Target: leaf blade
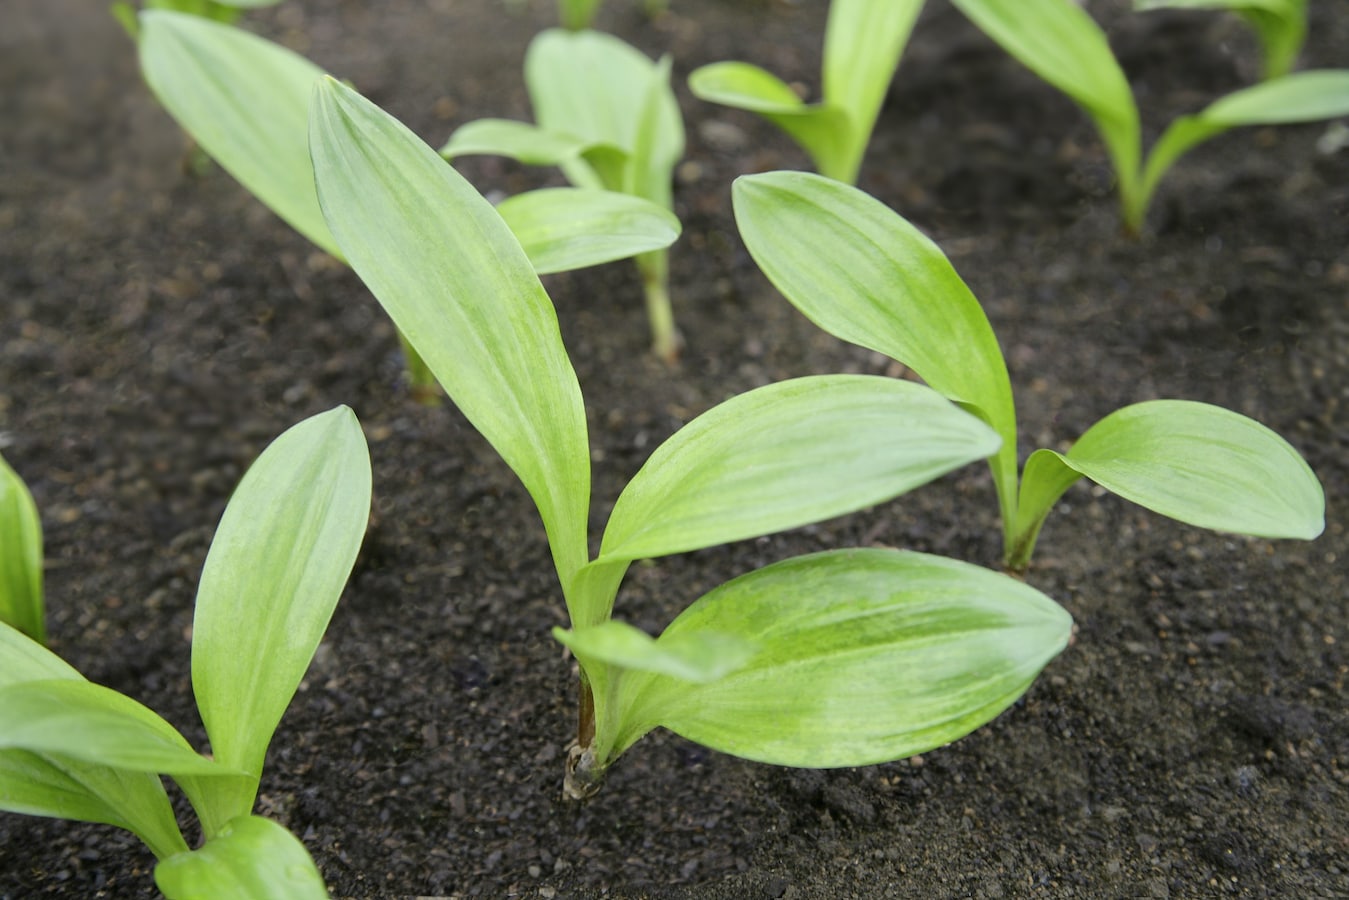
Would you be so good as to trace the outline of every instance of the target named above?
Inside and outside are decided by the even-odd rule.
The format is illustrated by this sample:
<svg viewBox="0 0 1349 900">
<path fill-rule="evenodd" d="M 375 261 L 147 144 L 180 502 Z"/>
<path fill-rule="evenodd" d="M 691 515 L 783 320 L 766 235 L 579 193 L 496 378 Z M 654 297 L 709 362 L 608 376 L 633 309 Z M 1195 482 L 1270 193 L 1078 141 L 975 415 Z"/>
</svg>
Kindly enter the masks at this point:
<svg viewBox="0 0 1349 900">
<path fill-rule="evenodd" d="M 519 194 L 500 203 L 497 210 L 527 254 L 536 272 L 542 274 L 572 270 L 626 258 L 667 247 L 680 235 L 681 225 L 672 213 L 645 199 L 615 192 L 574 188 L 546 188 Z"/>
<path fill-rule="evenodd" d="M 311 137 L 320 200 L 335 236 L 355 269 L 461 410 L 515 471 L 539 508 L 564 588 L 587 557 L 586 536 L 590 483 L 588 437 L 579 385 L 562 341 L 556 314 L 527 257 L 498 214 L 464 179 L 397 121 L 349 89 L 330 79 L 316 88 Z"/>
<path fill-rule="evenodd" d="M 963 465 L 993 455 L 1000 445 L 999 436 L 975 417 L 955 407 L 931 389 L 913 383 L 872 376 L 827 375 L 794 379 L 765 386 L 730 399 L 693 420 L 657 449 L 619 497 L 605 532 L 599 562 L 669 555 L 776 532 L 826 519 L 885 501 Z"/>
<path fill-rule="evenodd" d="M 181 853 L 160 861 L 155 868 L 155 883 L 169 900 L 326 900 L 330 895 L 312 858 L 298 838 L 280 824 L 261 816 L 242 816 L 226 824 L 219 835 L 209 840 L 199 849 Z"/>
<path fill-rule="evenodd" d="M 41 644 L 46 642 L 43 590 L 43 537 L 40 517 L 34 501 L 25 483 L 0 455 L 0 622 L 8 623 Z"/>
</svg>

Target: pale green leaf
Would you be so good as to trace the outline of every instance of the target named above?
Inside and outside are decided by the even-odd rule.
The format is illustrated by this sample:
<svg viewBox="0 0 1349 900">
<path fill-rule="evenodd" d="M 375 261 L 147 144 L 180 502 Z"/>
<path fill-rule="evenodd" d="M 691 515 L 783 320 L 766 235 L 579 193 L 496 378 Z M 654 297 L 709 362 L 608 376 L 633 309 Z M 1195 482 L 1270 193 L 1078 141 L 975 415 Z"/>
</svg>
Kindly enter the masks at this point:
<svg viewBox="0 0 1349 900">
<path fill-rule="evenodd" d="M 1103 31 L 1074 0 L 952 0 L 953 4 L 1018 61 L 1079 104 L 1091 116 L 1109 150 L 1120 184 L 1121 197 L 1130 198 L 1136 190 L 1141 154 L 1139 114 L 1127 79 L 1116 60 Z"/>
<path fill-rule="evenodd" d="M 1010 383 L 1001 351 L 982 308 L 937 246 L 888 207 L 855 188 L 808 173 L 776 172 L 738 178 L 733 185 L 734 211 L 742 238 L 757 264 L 783 295 L 817 325 L 839 338 L 888 355 L 909 367 L 937 391 L 972 410 L 993 427 L 1003 444 L 991 462 L 1007 530 L 1015 511 L 1017 475 L 1016 424 Z"/>
<path fill-rule="evenodd" d="M 217 24 L 198 17 L 163 11 L 147 11 L 141 15 L 140 63 L 147 82 L 162 104 L 212 157 L 254 195 L 298 231 L 326 252 L 341 255 L 318 207 L 308 149 L 307 108 L 314 84 L 324 73 L 320 68 L 289 50 L 237 28 Z"/>
<path fill-rule="evenodd" d="M 178 829 L 170 803 L 159 776 L 151 773 L 116 769 L 54 754 L 44 755 L 16 749 L 0 749 L 0 810 L 18 813 L 107 824 L 133 832 L 161 859 L 186 850 L 187 846 Z"/>
<path fill-rule="evenodd" d="M 320 199 L 331 228 L 347 258 L 461 410 L 515 471 L 540 509 L 564 587 L 587 558 L 586 533 L 590 487 L 589 453 L 584 409 L 578 382 L 562 342 L 556 314 L 525 253 L 495 210 L 460 176 L 405 127 L 349 89 L 330 79 L 316 88 L 311 139 Z"/>
<path fill-rule="evenodd" d="M 447 159 L 471 155 L 501 155 L 526 164 L 543 166 L 558 165 L 579 157 L 594 145 L 588 141 L 565 134 L 551 132 L 530 123 L 501 119 L 488 118 L 469 122 L 456 130 L 438 153 Z"/>
<path fill-rule="evenodd" d="M 1042 668 L 1066 646 L 1072 625 L 1068 613 L 1044 595 L 1016 579 L 953 560 L 908 552 L 862 548 L 797 557 L 737 578 L 701 598 L 674 621 L 659 640 L 703 633 L 745 637 L 758 647 L 753 657 L 719 680 L 698 684 L 653 675 L 630 697 L 624 717 L 634 722 L 661 725 L 713 749 L 764 762 L 805 767 L 857 766 L 901 758 L 951 742 L 992 719 L 1025 692 Z M 615 751 L 639 737 L 640 726 L 625 732 Z"/>
<path fill-rule="evenodd" d="M 270 739 L 309 665 L 352 568 L 366 529 L 370 506 L 371 478 L 368 450 L 353 412 L 340 406 L 295 425 L 278 437 L 249 468 L 226 508 L 209 551 L 199 584 L 193 627 L 192 668 L 193 687 L 216 760 L 258 778 Z M 237 816 L 251 809 L 252 791 L 235 798 Z"/>
<path fill-rule="evenodd" d="M 628 171 L 623 185 L 625 192 L 647 199 L 667 209 L 673 209 L 672 193 L 673 171 L 684 150 L 684 134 L 681 114 L 670 85 L 671 59 L 667 54 L 652 67 L 647 80 L 647 90 L 639 107 L 635 110 L 636 128 Z"/>
<path fill-rule="evenodd" d="M 1287 74 L 1299 54 L 1306 35 L 1306 0 L 1134 0 L 1135 10 L 1146 11 L 1166 8 L 1228 10 L 1236 12 L 1249 23 L 1259 38 L 1265 58 L 1264 78 L 1272 78 Z"/>
<path fill-rule="evenodd" d="M 863 375 L 824 375 L 773 383 L 730 399 L 691 421 L 657 449 L 619 497 L 604 536 L 599 561 L 668 555 L 776 532 L 851 512 L 890 499 L 968 463 L 987 458 L 998 450 L 1000 439 L 989 427 L 927 387 L 906 381 Z"/>
<path fill-rule="evenodd" d="M 848 183 L 853 183 L 880 110 L 917 17 L 923 6 L 923 0 L 832 0 L 825 35 L 822 75 L 822 91 L 826 105 L 843 111 L 848 125 L 847 157 L 839 161 L 840 169 L 837 173 L 821 169 L 822 173 Z"/>
<path fill-rule="evenodd" d="M 11 812 L 109 824 L 136 833 L 160 858 L 186 849 L 159 775 L 153 773 L 121 770 L 54 753 L 42 754 L 23 749 L 0 748 L 0 809 Z M 74 685 L 91 687 L 78 672 L 46 648 L 6 624 L 0 622 L 0 696 L 31 683 L 50 685 L 60 681 Z M 0 716 L 5 715 L 6 704 L 0 700 Z"/>
<path fill-rule="evenodd" d="M 704 683 L 724 677 L 744 663 L 754 653 L 754 643 L 747 638 L 701 633 L 658 640 L 625 623 L 612 619 L 595 626 L 571 630 L 553 628 L 554 637 L 590 667 L 597 663 L 629 670 L 658 674 L 689 682 Z"/>
<path fill-rule="evenodd" d="M 691 92 L 700 99 L 730 107 L 754 112 L 767 118 L 788 134 L 807 152 L 818 169 L 832 177 L 851 182 L 843 162 L 849 156 L 854 140 L 854 130 L 846 112 L 842 108 L 825 104 L 805 104 L 788 85 L 767 71 L 747 63 L 726 62 L 707 65 L 692 72 L 688 81 Z"/>
<path fill-rule="evenodd" d="M 0 623 L 8 623 L 40 643 L 46 639 L 43 593 L 43 537 L 39 514 L 28 488 L 16 472 L 0 456 Z"/>
<path fill-rule="evenodd" d="M 640 253 L 668 247 L 679 235 L 681 226 L 674 214 L 647 200 L 622 193 L 574 188 L 550 188 L 526 192 L 507 199 L 497 206 L 497 210 L 524 249 L 536 271 L 542 273 L 566 271 L 630 257 Z"/>
<path fill-rule="evenodd" d="M 0 620 L 0 688 L 21 682 L 54 679 L 68 679 L 83 680 L 83 676 L 47 648 L 29 636 Z"/>
<path fill-rule="evenodd" d="M 574 32 L 550 28 L 535 36 L 526 53 L 524 71 L 526 84 L 538 125 L 550 132 L 580 139 L 595 144 L 608 144 L 630 153 L 636 145 L 639 114 L 644 104 L 655 64 L 639 51 L 609 34 L 588 30 Z"/>
<path fill-rule="evenodd" d="M 168 900 L 327 900 L 329 895 L 322 877 L 310 855 L 298 838 L 280 824 L 258 816 L 244 816 L 228 823 L 217 836 L 209 840 L 199 849 L 182 853 L 160 861 L 155 869 L 155 882 Z"/>
<path fill-rule="evenodd" d="M 51 754 L 134 771 L 170 774 L 239 775 L 195 752 L 179 732 L 150 709 L 115 691 L 83 680 L 60 678 L 48 680 L 25 681 L 0 688 L 0 749 L 19 749 L 41 754 Z"/>
<path fill-rule="evenodd" d="M 1091 427 L 1061 459 L 1068 466 L 1116 494 L 1163 515 L 1204 528 L 1265 537 L 1313 539 L 1324 530 L 1325 493 L 1307 463 L 1286 440 L 1254 420 L 1220 407 L 1188 401 L 1158 400 L 1132 405 L 1114 412 Z"/>
</svg>

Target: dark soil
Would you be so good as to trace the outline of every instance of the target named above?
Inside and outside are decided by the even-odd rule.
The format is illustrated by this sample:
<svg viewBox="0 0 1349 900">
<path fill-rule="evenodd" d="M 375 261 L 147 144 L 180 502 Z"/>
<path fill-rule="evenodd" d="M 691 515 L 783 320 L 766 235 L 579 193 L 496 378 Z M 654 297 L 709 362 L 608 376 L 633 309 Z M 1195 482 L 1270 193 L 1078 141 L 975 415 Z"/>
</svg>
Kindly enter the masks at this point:
<svg viewBox="0 0 1349 900">
<path fill-rule="evenodd" d="M 218 169 L 186 176 L 183 136 L 139 82 L 132 47 L 98 2 L 12 0 L 0 33 L 0 448 L 36 494 L 46 530 L 52 647 L 91 678 L 146 702 L 204 747 L 189 685 L 189 631 L 195 583 L 217 519 L 238 477 L 270 439 L 301 418 L 343 402 L 356 409 L 372 445 L 376 522 L 323 648 L 273 742 L 258 807 L 303 837 L 337 897 L 1349 897 L 1349 721 L 1345 709 L 1349 469 L 1349 151 L 1329 145 L 1326 125 L 1233 132 L 1187 156 L 1161 190 L 1142 241 L 1122 239 L 1103 146 L 1073 105 L 1004 56 L 942 1 L 929 4 L 879 122 L 861 185 L 932 233 L 985 304 L 1010 362 L 1024 446 L 1063 446 L 1113 408 L 1158 396 L 1212 401 L 1257 418 L 1291 439 L 1321 476 L 1330 502 L 1327 531 L 1316 543 L 1270 542 L 1191 530 L 1079 485 L 1049 520 L 1029 580 L 1065 605 L 1079 625 L 1075 641 L 1013 708 L 969 738 L 911 760 L 857 770 L 795 771 L 738 761 L 659 732 L 632 748 L 597 798 L 580 806 L 560 798 L 564 748 L 573 729 L 574 667 L 547 632 L 565 616 L 536 511 L 512 474 L 451 406 L 421 409 L 404 398 L 395 333 L 357 279 L 290 231 Z M 888 361 L 825 337 L 780 299 L 747 257 L 729 214 L 729 181 L 741 172 L 806 165 L 801 152 L 763 122 L 693 101 L 682 84 L 692 67 L 720 59 L 751 59 L 808 86 L 817 85 L 824 2 L 678 0 L 654 23 L 627 0 L 610 0 L 599 23 L 652 53 L 672 52 L 690 137 L 675 196 L 686 233 L 673 252 L 673 293 L 688 352 L 672 372 L 648 356 L 637 277 L 627 264 L 547 279 L 588 401 L 595 466 L 595 535 L 623 482 L 676 427 L 727 396 L 782 377 L 833 371 L 891 371 Z M 500 0 L 293 0 L 247 21 L 347 78 L 437 146 L 459 122 L 486 115 L 529 117 L 519 66 L 529 37 L 554 20 L 551 0 L 512 15 Z M 652 632 L 711 585 L 770 561 L 809 550 L 872 544 L 917 548 L 995 567 L 999 555 L 995 500 L 986 468 L 973 466 L 893 504 L 794 533 L 635 567 L 619 600 L 618 615 Z M 1212 14 L 1129 15 L 1123 2 L 1092 2 L 1135 86 L 1150 134 L 1256 73 L 1255 45 L 1234 19 Z M 131 837 L 111 828 L 0 814 L 0 897 L 153 897 L 152 856 Z M 1315 0 L 1305 68 L 1346 64 L 1349 22 L 1336 0 Z M 484 191 L 512 192 L 558 180 L 554 173 L 478 158 L 463 167 Z"/>
</svg>

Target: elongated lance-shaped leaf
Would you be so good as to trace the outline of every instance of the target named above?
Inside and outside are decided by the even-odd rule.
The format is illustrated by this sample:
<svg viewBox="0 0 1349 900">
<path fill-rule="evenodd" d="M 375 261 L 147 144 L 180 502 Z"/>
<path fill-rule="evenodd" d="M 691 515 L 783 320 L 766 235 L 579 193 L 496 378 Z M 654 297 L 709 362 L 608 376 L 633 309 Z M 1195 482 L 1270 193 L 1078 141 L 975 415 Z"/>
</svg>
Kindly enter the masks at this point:
<svg viewBox="0 0 1349 900">
<path fill-rule="evenodd" d="M 848 513 L 890 499 L 964 465 L 994 455 L 1002 442 L 993 430 L 928 387 L 906 381 L 866 375 L 827 375 L 799 378 L 768 385 L 727 400 L 690 422 L 659 447 L 619 496 L 604 535 L 600 559 L 654 557 L 693 550 L 780 531 Z"/>
<path fill-rule="evenodd" d="M 646 672 L 628 672 L 619 691 L 620 724 L 614 733 L 595 736 L 601 762 L 610 761 L 649 729 L 660 725 L 719 751 L 764 762 L 805 767 L 857 766 L 901 758 L 953 741 L 993 718 L 1024 693 L 1041 669 L 1066 646 L 1072 623 L 1067 613 L 1047 597 L 1016 579 L 949 559 L 902 551 L 863 549 L 821 553 L 789 559 L 737 578 L 697 600 L 668 627 L 656 644 L 706 634 L 749 641 L 756 652 L 724 677 L 699 683 Z"/>
<path fill-rule="evenodd" d="M 1181 156 L 1197 145 L 1235 127 L 1287 124 L 1316 121 L 1349 115 L 1349 69 L 1341 70 L 1313 70 L 1275 78 L 1225 96 L 1195 115 L 1179 117 L 1167 128 L 1149 153 L 1135 204 L 1126 209 L 1126 223 L 1135 230 L 1141 227 L 1148 205 L 1160 179 Z"/>
<path fill-rule="evenodd" d="M 1114 57 L 1104 32 L 1074 0 L 952 0 L 953 4 L 1013 57 L 1079 104 L 1090 115 L 1108 149 L 1116 171 L 1122 202 L 1127 206 L 1137 191 L 1141 156 L 1141 140 L 1138 110 L 1127 79 Z"/>
<path fill-rule="evenodd" d="M 210 155 L 256 197 L 325 252 L 342 256 L 319 210 L 308 151 L 308 104 L 315 82 L 325 75 L 323 70 L 292 51 L 244 31 L 197 17 L 164 11 L 148 11 L 141 14 L 140 58 L 145 79 L 161 103 Z"/>
<path fill-rule="evenodd" d="M 595 145 L 590 141 L 569 135 L 551 132 L 531 123 L 492 118 L 486 118 L 469 122 L 456 129 L 439 153 L 447 159 L 471 155 L 501 155 L 528 165 L 549 166 L 560 165 L 580 157 Z"/>
<path fill-rule="evenodd" d="M 850 174 L 847 163 L 854 141 L 853 127 L 844 109 L 825 103 L 805 104 L 791 87 L 776 76 L 754 65 L 740 62 L 721 62 L 703 66 L 691 73 L 688 80 L 690 91 L 700 99 L 733 108 L 754 112 L 770 120 L 795 140 L 809 155 L 819 171 L 827 176 L 850 183 L 855 180 L 855 171 Z"/>
<path fill-rule="evenodd" d="M 262 817 L 250 815 L 232 820 L 199 849 L 182 853 L 160 861 L 155 868 L 155 883 L 168 900 L 327 900 L 329 894 L 314 861 L 298 838 L 280 824 Z"/>
<path fill-rule="evenodd" d="M 0 456 L 0 622 L 7 623 L 40 643 L 45 643 L 46 637 L 43 591 L 43 536 L 38 510 L 26 485 L 14 470 Z"/>
<path fill-rule="evenodd" d="M 223 784 L 209 814 L 217 825 L 250 811 L 268 743 L 310 662 L 351 571 L 366 528 L 370 508 L 371 478 L 368 451 L 355 415 L 347 407 L 339 407 L 296 424 L 276 439 L 249 468 L 224 512 L 207 556 L 198 590 L 193 629 L 192 666 L 193 687 L 216 761 L 253 776 L 246 790 Z"/>
<path fill-rule="evenodd" d="M 0 749 L 20 749 L 41 754 L 56 754 L 93 763 L 135 771 L 170 774 L 237 775 L 219 763 L 196 753 L 178 731 L 148 708 L 115 691 L 80 679 L 61 678 L 18 682 L 0 688 Z"/>
<path fill-rule="evenodd" d="M 1037 532 L 1049 508 L 1075 479 L 1083 475 L 1112 492 L 1163 515 L 1201 528 L 1273 538 L 1315 539 L 1324 529 L 1324 490 L 1306 462 L 1288 442 L 1262 424 L 1230 410 L 1193 401 L 1159 400 L 1134 404 L 1110 414 L 1088 429 L 1065 455 L 1042 449 L 1031 457 L 1024 475 L 1022 499 L 1024 558 L 1028 560 Z"/>
<path fill-rule="evenodd" d="M 630 257 L 669 246 L 680 234 L 681 224 L 674 214 L 643 198 L 615 192 L 574 188 L 547 188 L 523 193 L 499 203 L 497 210 L 525 251 L 536 272 L 541 274 L 571 270 Z"/>
<path fill-rule="evenodd" d="M 923 0 L 832 0 L 826 29 L 823 56 L 823 94 L 826 104 L 846 111 L 849 127 L 848 156 L 838 162 L 839 174 L 822 173 L 849 183 L 854 182 L 879 112 L 916 19 L 923 6 Z"/>
<path fill-rule="evenodd" d="M 522 248 L 493 208 L 468 183 L 400 123 L 349 89 L 330 79 L 316 89 L 311 125 L 311 144 L 320 199 L 329 224 L 347 258 L 462 411 L 518 475 L 540 509 L 564 589 L 587 558 L 586 529 L 590 484 L 588 443 L 581 391 L 562 341 L 554 309 Z"/>
<path fill-rule="evenodd" d="M 993 427 L 1003 442 L 990 464 L 997 487 L 1007 537 L 1015 520 L 1017 479 L 1016 422 L 1010 383 L 1003 357 L 984 311 L 939 248 L 904 219 L 861 190 L 809 173 L 777 172 L 738 178 L 733 185 L 735 215 L 743 240 L 759 267 L 786 298 L 817 325 L 839 338 L 888 355 L 909 367 L 936 390 L 973 411 Z"/>
<path fill-rule="evenodd" d="M 0 748 L 0 809 L 12 812 L 109 824 L 136 833 L 160 859 L 187 849 L 159 775 L 143 771 L 129 771 L 87 762 L 57 753 L 40 753 L 18 748 Z M 87 685 L 82 676 L 48 649 L 0 621 L 0 695 L 31 682 L 50 684 L 56 679 L 79 685 Z"/>
<path fill-rule="evenodd" d="M 1134 0 L 1134 8 L 1140 12 L 1166 8 L 1227 10 L 1237 13 L 1248 22 L 1259 38 L 1264 56 L 1264 75 L 1266 79 L 1278 77 L 1288 73 L 1300 52 L 1306 35 L 1306 0 Z"/>
<path fill-rule="evenodd" d="M 637 119 L 625 189 L 629 193 L 648 199 L 667 209 L 672 208 L 673 169 L 684 152 L 685 140 L 681 115 L 670 85 L 672 61 L 667 54 L 652 66 L 647 81 L 647 89 L 637 113 Z"/>
</svg>

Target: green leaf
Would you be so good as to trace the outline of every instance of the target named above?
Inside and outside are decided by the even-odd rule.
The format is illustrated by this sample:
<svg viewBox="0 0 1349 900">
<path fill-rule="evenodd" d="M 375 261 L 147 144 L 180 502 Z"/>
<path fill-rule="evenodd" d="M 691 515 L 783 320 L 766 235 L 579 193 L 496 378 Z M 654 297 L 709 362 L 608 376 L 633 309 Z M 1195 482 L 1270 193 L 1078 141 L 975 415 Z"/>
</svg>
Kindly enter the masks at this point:
<svg viewBox="0 0 1349 900">
<path fill-rule="evenodd" d="M 657 449 L 619 497 L 605 533 L 599 560 L 636 559 L 688 551 L 780 531 L 848 513 L 890 499 L 968 463 L 989 457 L 998 450 L 1000 439 L 991 429 L 929 388 L 911 382 L 866 375 L 827 375 L 801 378 L 768 385 L 727 400 L 690 422 Z"/>
<path fill-rule="evenodd" d="M 823 56 L 823 97 L 828 106 L 842 110 L 848 123 L 847 157 L 837 162 L 838 174 L 821 168 L 822 174 L 850 183 L 854 181 L 877 117 L 917 17 L 923 6 L 922 0 L 832 0 L 826 29 Z"/>
<path fill-rule="evenodd" d="M 1200 143 L 1235 127 L 1288 124 L 1324 120 L 1349 114 L 1349 70 L 1313 70 L 1272 79 L 1223 97 L 1197 114 L 1176 119 L 1161 136 L 1148 155 L 1137 202 L 1125 215 L 1135 228 L 1140 226 L 1151 198 L 1162 177 L 1179 158 Z"/>
<path fill-rule="evenodd" d="M 0 622 L 11 625 L 37 641 L 45 643 L 46 638 L 43 593 L 43 536 L 38 510 L 26 485 L 16 472 L 0 456 Z"/>
<path fill-rule="evenodd" d="M 671 624 L 657 642 L 709 633 L 752 640 L 758 649 L 748 661 L 723 678 L 700 684 L 659 676 L 647 676 L 644 688 L 631 692 L 614 755 L 640 736 L 641 726 L 658 724 L 719 751 L 769 763 L 808 767 L 858 766 L 901 758 L 951 742 L 992 719 L 1025 692 L 1042 668 L 1067 645 L 1072 623 L 1067 613 L 1047 597 L 1016 579 L 949 559 L 902 551 L 866 549 L 828 552 L 789 559 L 737 578 L 699 599 Z"/>
<path fill-rule="evenodd" d="M 611 619 L 595 626 L 571 630 L 553 628 L 555 638 L 591 667 L 596 663 L 629 670 L 658 674 L 689 682 L 705 683 L 724 677 L 744 663 L 755 651 L 751 640 L 723 635 L 693 634 L 658 642 L 645 633 L 625 623 Z"/>
<path fill-rule="evenodd" d="M 1127 79 L 1114 57 L 1104 32 L 1074 0 L 952 0 L 953 4 L 1009 54 L 1053 86 L 1068 95 L 1089 114 L 1107 146 L 1118 177 L 1121 197 L 1127 206 L 1137 189 L 1141 154 L 1139 114 Z"/>
<path fill-rule="evenodd" d="M 488 118 L 470 122 L 455 130 L 448 141 L 438 152 L 447 159 L 471 155 L 500 155 L 531 165 L 548 166 L 557 165 L 578 158 L 593 146 L 591 142 L 568 135 L 551 132 L 530 123 L 501 119 Z"/>
<path fill-rule="evenodd" d="M 536 271 L 542 274 L 572 270 L 630 257 L 640 253 L 668 247 L 680 234 L 681 227 L 677 216 L 642 198 L 616 192 L 575 188 L 550 188 L 527 192 L 505 200 L 496 209 L 524 249 Z"/>
<path fill-rule="evenodd" d="M 1300 52 L 1306 33 L 1306 0 L 1134 0 L 1134 8 L 1140 12 L 1166 8 L 1230 10 L 1241 15 L 1256 32 L 1260 40 L 1265 58 L 1265 78 L 1279 77 L 1288 73 Z"/>
<path fill-rule="evenodd" d="M 584 409 L 578 382 L 562 342 L 556 314 L 525 253 L 495 210 L 459 175 L 405 127 L 349 89 L 330 79 L 315 90 L 311 141 L 320 199 L 329 224 L 347 258 L 461 410 L 515 471 L 539 507 L 564 588 L 587 557 L 586 532 L 590 487 L 589 453 Z"/>
<path fill-rule="evenodd" d="M 1015 414 L 1009 378 L 997 341 L 980 305 L 937 246 L 888 207 L 855 188 L 808 173 L 776 172 L 738 178 L 732 187 L 738 228 L 753 259 L 783 295 L 818 326 L 842 339 L 885 354 L 908 366 L 936 390 L 981 416 L 1002 438 L 1002 446 L 991 462 L 1007 533 L 1015 517 L 1017 474 Z"/>
<path fill-rule="evenodd" d="M 310 662 L 349 575 L 364 535 L 370 508 L 371 477 L 368 451 L 355 415 L 347 407 L 339 407 L 296 424 L 276 439 L 249 468 L 226 508 L 209 551 L 199 585 L 193 627 L 192 669 L 193 687 L 216 760 L 252 776 L 255 790 L 269 741 Z M 248 812 L 253 803 L 253 788 L 216 801 L 228 808 L 208 813 L 220 822 Z"/>
<path fill-rule="evenodd" d="M 684 150 L 684 134 L 681 114 L 670 85 L 672 59 L 666 54 L 652 67 L 647 80 L 647 90 L 636 112 L 636 130 L 631 151 L 631 162 L 623 185 L 625 192 L 647 199 L 667 209 L 673 208 L 672 191 L 673 171 Z"/>
<path fill-rule="evenodd" d="M 323 70 L 291 51 L 239 29 L 193 16 L 150 10 L 141 14 L 141 64 L 145 79 L 162 104 L 195 140 L 251 193 L 322 250 L 340 257 L 340 252 L 323 219 L 314 190 L 308 147 L 307 109 L 314 84 L 324 75 Z"/>
<path fill-rule="evenodd" d="M 56 754 L 41 754 L 22 749 L 0 749 L 0 809 L 12 812 L 110 824 L 136 833 L 159 858 L 187 849 L 158 774 L 120 770 Z M 0 622 L 0 697 L 10 690 L 34 682 L 49 684 L 56 678 L 78 686 L 87 684 L 79 673 L 46 648 L 6 624 Z M 0 702 L 0 716 L 7 706 Z"/>
<path fill-rule="evenodd" d="M 1325 501 L 1322 487 L 1306 462 L 1287 441 L 1260 423 L 1234 412 L 1207 404 L 1172 399 L 1137 403 L 1114 412 L 1091 427 L 1060 459 L 1065 465 L 1116 494 L 1163 515 L 1200 527 L 1261 537 L 1311 539 L 1323 532 Z"/>
<path fill-rule="evenodd" d="M 820 171 L 841 181 L 852 182 L 856 176 L 849 177 L 844 163 L 854 142 L 854 130 L 846 112 L 841 108 L 826 104 L 805 104 L 789 86 L 774 75 L 756 66 L 738 62 L 723 62 L 704 66 L 691 73 L 688 80 L 690 90 L 697 98 L 732 108 L 754 112 L 767 118 L 793 138 L 809 155 Z"/>
<path fill-rule="evenodd" d="M 56 678 L 83 680 L 83 676 L 40 643 L 7 623 L 0 621 L 0 688 L 26 681 L 46 680 Z"/>
<path fill-rule="evenodd" d="M 60 678 L 19 682 L 0 688 L 0 749 L 19 749 L 41 754 L 52 754 L 127 770 L 167 774 L 238 775 L 217 763 L 196 753 L 178 731 L 152 711 L 121 693 L 82 680 Z"/>
<path fill-rule="evenodd" d="M 559 18 L 565 28 L 572 30 L 577 30 L 588 28 L 603 0 L 558 0 L 558 6 Z"/>
<path fill-rule="evenodd" d="M 290 831 L 271 820 L 256 816 L 244 816 L 229 822 L 217 837 L 207 841 L 200 849 L 182 853 L 160 861 L 155 870 L 155 882 L 168 900 L 326 900 L 329 896 L 322 877 L 305 847 Z"/>
</svg>

